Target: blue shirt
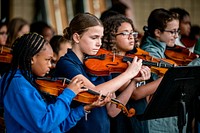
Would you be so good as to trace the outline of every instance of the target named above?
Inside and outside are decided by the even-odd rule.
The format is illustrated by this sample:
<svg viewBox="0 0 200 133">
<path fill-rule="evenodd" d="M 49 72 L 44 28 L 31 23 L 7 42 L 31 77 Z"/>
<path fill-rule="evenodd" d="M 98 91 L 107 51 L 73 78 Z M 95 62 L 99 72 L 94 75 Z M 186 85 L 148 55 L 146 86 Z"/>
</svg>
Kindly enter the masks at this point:
<svg viewBox="0 0 200 133">
<path fill-rule="evenodd" d="M 105 82 L 112 78 L 108 77 L 100 77 L 93 76 L 87 73 L 86 72 L 83 64 L 78 58 L 73 51 L 69 49 L 66 55 L 62 57 L 61 57 L 56 66 L 56 70 L 55 74 L 58 76 L 65 77 L 69 79 L 71 79 L 77 75 L 80 74 L 84 75 L 87 78 L 95 85 L 97 85 Z M 88 117 L 87 122 L 84 117 L 79 121 L 75 127 L 70 130 L 70 132 L 75 133 L 99 133 L 109 133 L 110 131 L 110 127 L 109 116 L 108 118 L 106 107 L 104 106 L 105 107 L 101 107 L 92 109 L 91 113 L 89 113 L 87 117 Z M 81 104 L 83 103 L 75 103 L 75 101 L 72 105 L 72 106 L 76 106 Z"/>
<path fill-rule="evenodd" d="M 72 127 L 75 125 L 80 118 L 84 116 L 84 110 L 82 106 L 72 109 L 70 109 L 71 100 L 75 97 L 75 93 L 69 89 L 64 89 L 63 93 L 59 95 L 54 103 L 49 104 L 49 102 L 44 100 L 41 96 L 37 89 L 26 80 L 19 70 L 18 70 L 14 76 L 4 98 L 4 117 L 6 125 L 6 131 L 9 133 L 29 133 L 29 132 L 33 133 L 37 132 L 38 133 L 42 133 L 46 132 L 57 133 L 68 131 Z M 5 74 L 4 77 L 0 79 L 0 84 L 2 84 L 2 79 L 5 78 Z M 0 85 L 0 91 L 2 89 Z M 6 80 L 6 85 L 8 82 Z"/>
</svg>

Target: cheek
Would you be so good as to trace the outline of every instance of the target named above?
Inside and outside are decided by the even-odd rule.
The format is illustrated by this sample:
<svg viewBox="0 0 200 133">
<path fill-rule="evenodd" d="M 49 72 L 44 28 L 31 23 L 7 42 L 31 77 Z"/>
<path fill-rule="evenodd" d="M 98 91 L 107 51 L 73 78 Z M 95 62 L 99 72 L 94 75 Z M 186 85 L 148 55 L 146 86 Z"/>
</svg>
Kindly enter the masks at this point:
<svg viewBox="0 0 200 133">
<path fill-rule="evenodd" d="M 94 48 L 96 44 L 94 43 L 96 42 L 89 39 L 87 40 L 82 40 L 81 44 L 79 44 L 79 46 L 82 52 L 86 54 L 90 54 L 89 55 L 91 54 L 87 52 L 91 52 L 92 48 Z"/>
<path fill-rule="evenodd" d="M 40 76 L 44 76 L 46 73 L 45 69 L 43 68 L 45 68 L 45 64 L 44 64 L 37 62 L 32 65 L 32 70 L 35 75 Z"/>
<path fill-rule="evenodd" d="M 65 55 L 67 53 L 67 49 L 63 49 L 61 50 L 60 50 L 58 54 L 58 58 L 60 58 L 60 57 Z"/>
<path fill-rule="evenodd" d="M 126 49 L 130 47 L 129 42 L 124 40 L 119 40 L 121 41 L 117 41 L 117 47 L 121 49 Z"/>
</svg>

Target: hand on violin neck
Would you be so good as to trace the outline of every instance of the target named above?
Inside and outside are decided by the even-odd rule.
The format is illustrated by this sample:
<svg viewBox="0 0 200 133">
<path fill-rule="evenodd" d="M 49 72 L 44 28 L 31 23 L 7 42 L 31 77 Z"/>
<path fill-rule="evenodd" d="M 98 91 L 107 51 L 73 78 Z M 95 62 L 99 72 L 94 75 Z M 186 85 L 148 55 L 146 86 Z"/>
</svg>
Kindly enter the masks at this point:
<svg viewBox="0 0 200 133">
<path fill-rule="evenodd" d="M 129 77 L 130 75 L 130 79 L 134 78 L 139 72 L 141 70 L 142 64 L 142 59 L 138 59 L 138 58 L 136 55 L 133 59 L 132 63 L 131 64 L 128 60 L 127 64 L 128 62 L 128 67 L 125 72 L 125 74 L 126 72 Z"/>
<path fill-rule="evenodd" d="M 149 67 L 147 66 L 142 66 L 138 76 L 137 76 L 132 80 L 136 80 L 134 81 L 138 82 L 144 81 L 150 79 L 151 75 L 151 71 Z"/>
<path fill-rule="evenodd" d="M 102 96 L 101 92 L 97 100 L 90 104 L 84 106 L 84 110 L 88 111 L 94 108 L 99 107 L 105 106 L 107 103 L 111 102 L 111 99 L 112 95 L 113 94 L 109 93 L 105 96 Z"/>
<path fill-rule="evenodd" d="M 88 91 L 88 89 L 84 87 L 84 85 L 83 81 L 78 79 L 79 78 L 74 78 L 74 80 L 73 78 L 69 84 L 68 84 L 67 88 L 68 88 L 73 91 L 76 95 L 81 92 L 86 91 Z"/>
</svg>

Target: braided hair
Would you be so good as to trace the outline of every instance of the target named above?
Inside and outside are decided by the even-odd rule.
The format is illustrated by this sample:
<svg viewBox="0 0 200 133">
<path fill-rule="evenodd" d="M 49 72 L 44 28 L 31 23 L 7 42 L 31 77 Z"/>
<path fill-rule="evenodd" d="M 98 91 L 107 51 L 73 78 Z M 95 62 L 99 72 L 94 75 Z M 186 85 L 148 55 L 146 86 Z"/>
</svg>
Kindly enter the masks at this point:
<svg viewBox="0 0 200 133">
<path fill-rule="evenodd" d="M 33 81 L 33 76 L 34 76 L 31 69 L 31 63 L 32 57 L 38 53 L 43 48 L 44 44 L 48 44 L 42 36 L 36 33 L 27 33 L 29 34 L 24 34 L 24 35 L 16 39 L 14 43 L 13 44 L 13 56 L 11 64 L 11 74 L 10 74 L 7 72 L 4 77 L 2 82 L 1 89 L 2 87 L 1 94 L 0 93 L 2 99 L 4 97 L 11 82 L 11 81 L 15 74 L 17 70 L 18 69 L 19 69 L 24 77 L 34 86 L 36 86 Z M 6 87 L 5 85 L 6 79 L 8 79 L 8 83 Z"/>
</svg>

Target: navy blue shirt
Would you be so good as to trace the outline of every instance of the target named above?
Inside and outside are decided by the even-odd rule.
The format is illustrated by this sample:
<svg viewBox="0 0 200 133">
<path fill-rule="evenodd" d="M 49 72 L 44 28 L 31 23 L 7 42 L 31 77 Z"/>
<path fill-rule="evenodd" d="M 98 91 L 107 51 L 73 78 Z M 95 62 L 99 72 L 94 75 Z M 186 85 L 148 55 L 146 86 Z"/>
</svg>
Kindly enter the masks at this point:
<svg viewBox="0 0 200 133">
<path fill-rule="evenodd" d="M 101 77 L 93 76 L 87 73 L 84 68 L 84 64 L 81 62 L 73 51 L 69 49 L 67 53 L 62 57 L 60 59 L 57 63 L 55 72 L 56 76 L 65 77 L 69 79 L 71 79 L 77 75 L 80 74 L 84 75 L 87 78 L 95 85 L 97 85 L 105 82 L 111 79 L 111 77 Z M 96 108 L 92 109 L 91 113 L 89 113 L 87 117 L 87 122 L 84 117 L 78 122 L 76 126 L 69 131 L 69 132 L 76 133 L 100 133 L 109 133 L 110 131 L 110 125 L 109 116 L 108 118 L 106 107 L 104 106 L 105 107 Z M 73 101 L 72 106 L 77 106 L 83 103 L 74 102 Z"/>
</svg>

